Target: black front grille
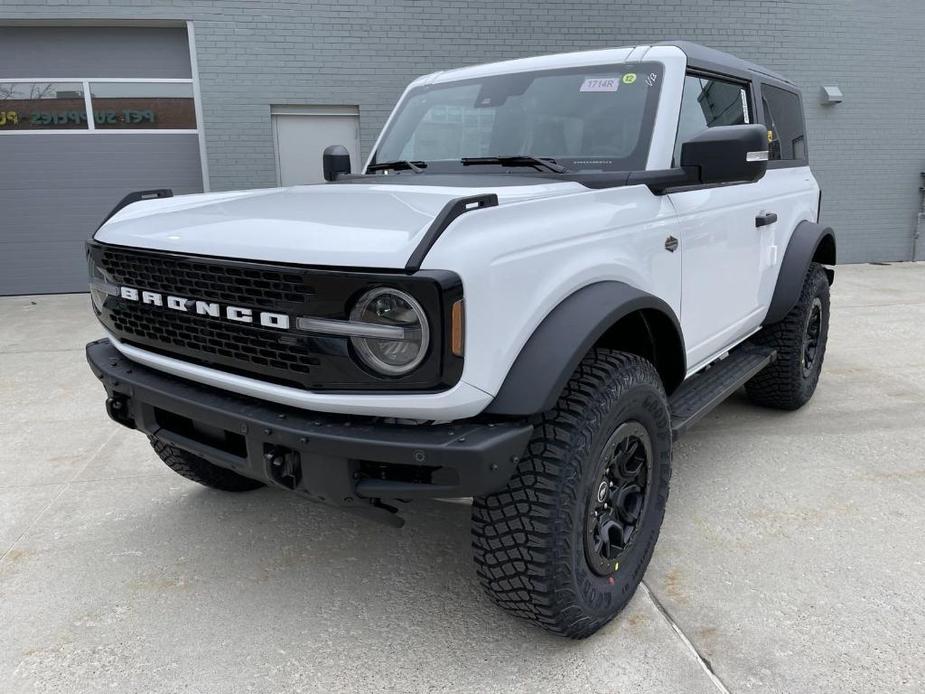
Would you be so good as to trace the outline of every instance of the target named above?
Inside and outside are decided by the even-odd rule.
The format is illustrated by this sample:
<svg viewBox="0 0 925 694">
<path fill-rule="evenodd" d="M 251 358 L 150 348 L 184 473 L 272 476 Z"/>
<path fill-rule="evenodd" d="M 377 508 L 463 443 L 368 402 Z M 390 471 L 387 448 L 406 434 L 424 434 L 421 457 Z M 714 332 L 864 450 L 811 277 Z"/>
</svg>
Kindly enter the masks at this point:
<svg viewBox="0 0 925 694">
<path fill-rule="evenodd" d="M 257 268 L 225 265 L 168 255 L 142 254 L 132 251 L 107 247 L 102 250 L 100 266 L 123 284 L 148 290 L 198 298 L 207 297 L 211 300 L 244 307 L 253 306 L 276 311 L 282 304 L 301 304 L 316 292 L 307 282 L 304 275 L 281 268 Z"/>
<path fill-rule="evenodd" d="M 301 344 L 281 344 L 278 334 L 240 327 L 236 324 L 156 310 L 152 307 L 125 306 L 111 310 L 112 326 L 120 333 L 131 338 L 150 340 L 168 351 L 193 350 L 216 357 L 234 360 L 239 369 L 257 371 L 270 368 L 283 372 L 292 372 L 292 380 L 297 382 L 311 371 L 311 367 L 320 365 L 320 359 L 314 356 Z"/>
<path fill-rule="evenodd" d="M 387 274 L 256 263 L 117 247 L 92 242 L 89 247 L 90 256 L 106 280 L 118 286 L 160 294 L 165 304 L 168 296 L 217 303 L 223 313 L 227 306 L 252 309 L 255 323 L 239 323 L 220 317 L 207 316 L 109 295 L 98 312 L 101 321 L 118 339 L 141 348 L 226 371 L 313 390 L 396 389 L 431 390 L 457 382 L 462 362 L 444 354 L 445 337 L 440 330 L 433 330 L 434 341 L 426 361 L 411 375 L 396 379 L 370 373 L 353 358 L 349 341 L 344 337 L 323 336 L 261 326 L 257 318 L 262 311 L 288 315 L 293 328 L 299 315 L 345 319 L 358 295 L 374 286 L 389 284 L 409 292 L 419 300 L 435 327 L 443 324 L 444 300 L 460 294 L 459 279 L 449 273 Z"/>
</svg>

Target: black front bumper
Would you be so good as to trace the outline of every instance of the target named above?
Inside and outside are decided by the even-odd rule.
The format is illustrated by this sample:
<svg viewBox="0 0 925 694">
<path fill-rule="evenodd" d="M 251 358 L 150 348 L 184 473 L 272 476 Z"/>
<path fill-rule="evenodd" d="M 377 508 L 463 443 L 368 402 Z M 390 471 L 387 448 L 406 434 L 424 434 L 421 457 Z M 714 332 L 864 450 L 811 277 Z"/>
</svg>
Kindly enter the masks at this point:
<svg viewBox="0 0 925 694">
<path fill-rule="evenodd" d="M 177 378 L 129 360 L 104 339 L 87 344 L 86 353 L 91 369 L 107 389 L 107 411 L 115 421 L 181 448 L 240 474 L 276 486 L 283 487 L 328 504 L 375 512 L 382 499 L 445 498 L 483 495 L 504 488 L 533 430 L 528 422 L 482 422 L 462 421 L 438 425 L 413 425 L 386 423 L 369 417 L 322 414 L 262 401 Z"/>
</svg>

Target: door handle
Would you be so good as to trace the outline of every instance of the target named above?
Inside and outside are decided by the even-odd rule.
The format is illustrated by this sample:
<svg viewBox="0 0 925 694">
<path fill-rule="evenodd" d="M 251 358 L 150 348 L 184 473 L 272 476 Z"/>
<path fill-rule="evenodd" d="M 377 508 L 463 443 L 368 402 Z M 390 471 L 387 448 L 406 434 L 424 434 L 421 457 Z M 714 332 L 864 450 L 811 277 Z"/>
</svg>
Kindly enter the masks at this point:
<svg viewBox="0 0 925 694">
<path fill-rule="evenodd" d="M 756 216 L 755 221 L 755 226 L 759 228 L 765 226 L 775 223 L 778 219 L 778 215 L 773 212 L 769 212 Z"/>
</svg>

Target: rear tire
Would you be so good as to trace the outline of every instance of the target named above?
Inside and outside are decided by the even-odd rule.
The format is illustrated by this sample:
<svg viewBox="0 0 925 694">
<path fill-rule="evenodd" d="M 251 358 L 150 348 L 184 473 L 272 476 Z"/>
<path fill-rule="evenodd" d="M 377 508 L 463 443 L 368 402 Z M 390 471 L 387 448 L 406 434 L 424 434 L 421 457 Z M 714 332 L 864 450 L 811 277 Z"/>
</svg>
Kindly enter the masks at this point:
<svg viewBox="0 0 925 694">
<path fill-rule="evenodd" d="M 751 401 L 762 406 L 785 410 L 796 410 L 810 400 L 818 383 L 825 354 L 829 322 L 830 296 L 828 280 L 822 265 L 812 263 L 806 276 L 798 301 L 784 319 L 779 322 L 764 328 L 751 340 L 756 343 L 773 348 L 777 351 L 776 360 L 746 383 L 746 392 Z"/>
<path fill-rule="evenodd" d="M 224 491 L 235 492 L 250 491 L 264 486 L 262 483 L 213 464 L 200 457 L 151 436 L 150 442 L 154 450 L 165 464 L 180 475 L 192 481 L 208 487 Z"/>
<path fill-rule="evenodd" d="M 513 476 L 502 491 L 474 499 L 472 518 L 472 540 L 478 576 L 487 594 L 500 607 L 557 634 L 572 638 L 587 638 L 616 616 L 631 598 L 643 576 L 658 537 L 668 495 L 672 438 L 667 400 L 658 373 L 649 362 L 635 355 L 598 348 L 587 355 L 575 372 L 555 408 L 544 414 Z"/>
</svg>

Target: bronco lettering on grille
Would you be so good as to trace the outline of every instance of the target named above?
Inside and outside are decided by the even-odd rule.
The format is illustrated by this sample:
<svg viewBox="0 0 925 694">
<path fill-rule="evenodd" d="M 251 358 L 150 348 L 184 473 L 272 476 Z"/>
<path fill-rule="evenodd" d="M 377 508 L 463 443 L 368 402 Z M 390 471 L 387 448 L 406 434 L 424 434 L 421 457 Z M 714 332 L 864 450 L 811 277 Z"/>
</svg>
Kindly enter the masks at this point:
<svg viewBox="0 0 925 694">
<path fill-rule="evenodd" d="M 241 323 L 254 323 L 256 319 L 261 326 L 284 330 L 288 330 L 290 326 L 290 320 L 287 314 L 267 312 L 254 312 L 252 309 L 198 300 L 159 293 L 130 287 L 122 286 L 119 293 L 122 298 L 127 300 L 187 313 L 225 319 Z"/>
</svg>

